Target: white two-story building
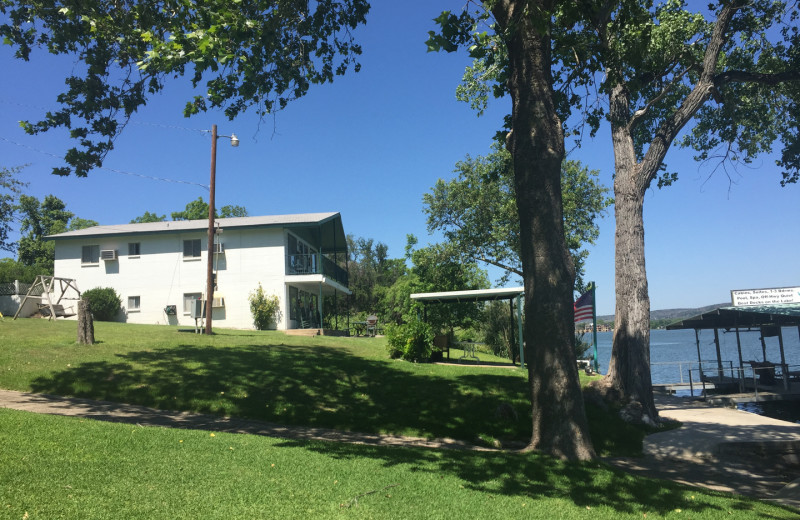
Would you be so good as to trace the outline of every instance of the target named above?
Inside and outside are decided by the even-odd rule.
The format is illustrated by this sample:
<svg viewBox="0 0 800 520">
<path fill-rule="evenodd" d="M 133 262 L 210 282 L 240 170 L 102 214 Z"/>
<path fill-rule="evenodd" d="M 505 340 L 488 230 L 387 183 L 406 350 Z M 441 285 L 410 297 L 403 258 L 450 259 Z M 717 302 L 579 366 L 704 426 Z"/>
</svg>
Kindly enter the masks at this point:
<svg viewBox="0 0 800 520">
<path fill-rule="evenodd" d="M 248 296 L 261 284 L 266 294 L 279 296 L 280 316 L 276 325 L 279 330 L 302 328 L 335 328 L 337 316 L 326 316 L 326 310 L 350 294 L 346 272 L 347 244 L 339 212 L 216 219 L 215 241 L 212 250 L 216 286 L 213 302 L 213 319 L 216 327 L 254 328 Z M 50 236 L 55 243 L 55 276 L 74 279 L 81 291 L 99 287 L 113 287 L 122 299 L 122 320 L 133 323 L 195 325 L 191 313 L 194 300 L 203 299 L 206 286 L 208 245 L 208 220 L 193 220 L 97 226 Z"/>
</svg>

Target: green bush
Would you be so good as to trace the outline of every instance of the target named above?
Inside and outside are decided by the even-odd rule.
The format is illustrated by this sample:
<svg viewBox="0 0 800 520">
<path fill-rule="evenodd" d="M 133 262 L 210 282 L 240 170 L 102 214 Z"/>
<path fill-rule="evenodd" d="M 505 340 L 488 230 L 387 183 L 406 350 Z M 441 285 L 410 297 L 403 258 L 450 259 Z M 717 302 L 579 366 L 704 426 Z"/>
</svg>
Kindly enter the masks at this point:
<svg viewBox="0 0 800 520">
<path fill-rule="evenodd" d="M 582 360 L 583 359 L 593 359 L 593 354 L 588 350 L 593 346 L 593 342 L 588 342 L 584 340 L 585 333 L 575 335 L 574 351 L 576 359 Z"/>
<path fill-rule="evenodd" d="M 492 302 L 485 306 L 481 330 L 483 342 L 490 348 L 492 354 L 510 359 L 514 359 L 518 355 L 517 350 L 516 336 L 518 333 L 516 315 L 512 322 L 507 302 Z"/>
<path fill-rule="evenodd" d="M 387 347 L 390 357 L 395 358 L 399 358 L 410 361 L 428 361 L 431 357 L 434 334 L 430 325 L 418 320 L 402 325 L 387 325 L 386 331 L 387 339 Z"/>
<path fill-rule="evenodd" d="M 271 328 L 275 328 L 280 315 L 280 302 L 278 296 L 274 295 L 266 295 L 260 283 L 259 282 L 258 288 L 253 292 L 249 296 L 250 307 L 254 322 L 254 325 L 257 330 L 266 330 Z"/>
<path fill-rule="evenodd" d="M 82 298 L 89 302 L 89 308 L 95 321 L 115 321 L 121 307 L 121 299 L 113 288 L 101 288 L 97 287 L 86 291 L 82 293 Z"/>
</svg>

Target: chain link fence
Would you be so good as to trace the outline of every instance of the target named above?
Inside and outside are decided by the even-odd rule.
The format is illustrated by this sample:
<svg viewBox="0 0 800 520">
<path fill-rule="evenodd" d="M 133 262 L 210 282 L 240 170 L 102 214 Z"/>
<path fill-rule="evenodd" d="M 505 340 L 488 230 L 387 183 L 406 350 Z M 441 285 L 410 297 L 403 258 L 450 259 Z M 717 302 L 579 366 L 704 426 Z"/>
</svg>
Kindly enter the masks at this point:
<svg viewBox="0 0 800 520">
<path fill-rule="evenodd" d="M 33 284 L 15 281 L 15 282 L 0 283 L 0 296 L 25 295 L 29 291 Z M 38 286 L 32 295 L 41 296 L 43 288 Z"/>
</svg>

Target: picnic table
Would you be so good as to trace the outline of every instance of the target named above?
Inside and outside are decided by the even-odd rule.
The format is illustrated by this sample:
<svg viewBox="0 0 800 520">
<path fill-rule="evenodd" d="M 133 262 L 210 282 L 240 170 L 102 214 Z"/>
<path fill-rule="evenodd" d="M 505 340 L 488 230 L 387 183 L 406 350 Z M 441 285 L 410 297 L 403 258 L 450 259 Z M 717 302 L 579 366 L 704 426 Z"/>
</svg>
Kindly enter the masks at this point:
<svg viewBox="0 0 800 520">
<path fill-rule="evenodd" d="M 365 321 L 351 321 L 350 324 L 355 336 L 358 336 L 366 332 L 367 322 Z"/>
<path fill-rule="evenodd" d="M 479 358 L 475 355 L 475 347 L 480 344 L 476 342 L 461 341 L 463 342 L 456 342 L 456 347 L 463 350 L 464 354 L 458 358 L 459 361 L 463 359 L 473 359 L 479 362 Z"/>
</svg>

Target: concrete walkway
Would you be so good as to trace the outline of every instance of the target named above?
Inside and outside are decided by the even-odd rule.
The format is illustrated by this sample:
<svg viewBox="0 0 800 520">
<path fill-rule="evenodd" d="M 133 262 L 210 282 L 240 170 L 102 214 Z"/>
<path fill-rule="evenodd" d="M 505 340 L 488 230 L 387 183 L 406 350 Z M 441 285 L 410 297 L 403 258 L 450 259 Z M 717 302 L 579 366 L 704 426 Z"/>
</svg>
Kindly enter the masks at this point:
<svg viewBox="0 0 800 520">
<path fill-rule="evenodd" d="M 644 445 L 645 457 L 606 459 L 608 463 L 632 473 L 769 500 L 800 509 L 800 484 L 798 466 L 800 451 L 800 425 L 784 422 L 737 410 L 710 406 L 700 402 L 665 396 L 657 396 L 656 403 L 661 416 L 682 422 L 683 427 L 647 436 Z M 134 423 L 140 425 L 196 429 L 270 436 L 301 440 L 316 440 L 386 446 L 403 446 L 487 451 L 491 449 L 452 439 L 433 439 L 348 432 L 322 428 L 288 426 L 258 421 L 184 412 L 166 411 L 139 406 L 100 401 L 0 390 L 0 407 L 48 414 L 83 417 L 114 422 Z"/>
<path fill-rule="evenodd" d="M 733 409 L 708 405 L 703 402 L 665 395 L 656 395 L 656 404 L 661 417 L 681 422 L 683 427 L 646 436 L 643 447 L 644 457 L 636 459 L 608 459 L 609 463 L 634 473 L 670 480 L 715 490 L 741 494 L 800 508 L 800 436 L 800 425 Z"/>
</svg>

